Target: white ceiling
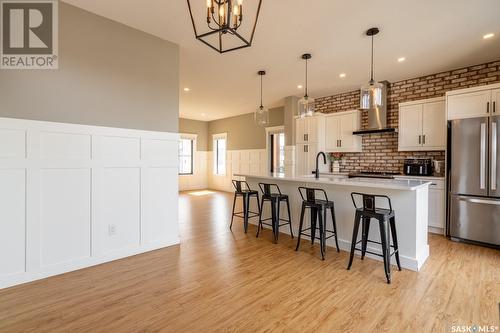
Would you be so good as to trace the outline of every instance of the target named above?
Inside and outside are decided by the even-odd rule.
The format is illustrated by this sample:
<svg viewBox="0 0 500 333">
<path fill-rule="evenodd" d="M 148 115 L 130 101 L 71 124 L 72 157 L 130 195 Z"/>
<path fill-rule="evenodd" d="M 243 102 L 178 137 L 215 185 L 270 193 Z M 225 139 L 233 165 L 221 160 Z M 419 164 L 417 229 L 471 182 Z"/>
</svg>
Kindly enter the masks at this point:
<svg viewBox="0 0 500 333">
<path fill-rule="evenodd" d="M 352 90 L 369 79 L 370 39 L 363 34 L 368 27 L 377 26 L 382 31 L 375 39 L 375 79 L 394 81 L 485 62 L 500 59 L 500 0 L 377 0 L 313 0 L 263 0 L 261 11 L 252 47 L 220 55 L 195 39 L 186 0 L 63 0 L 71 4 L 146 32 L 180 45 L 180 116 L 193 119 L 210 120 L 252 112 L 259 102 L 259 78 L 256 71 L 263 69 L 269 73 L 265 78 L 264 104 L 270 107 L 282 105 L 284 96 L 304 94 L 296 86 L 304 82 L 304 64 L 300 57 L 303 52 L 311 52 L 309 83 L 311 97 L 319 97 Z M 207 0 L 191 0 L 192 6 L 198 4 L 203 9 Z M 492 31 L 496 36 L 484 41 L 481 36 Z M 258 0 L 243 0 L 247 9 Z M 398 57 L 406 57 L 406 62 L 397 62 Z M 339 73 L 347 73 L 346 79 L 339 78 Z M 205 18 L 199 17 L 199 25 L 203 24 Z M 245 24 L 250 24 L 248 11 Z M 184 92 L 183 87 L 190 87 L 190 92 Z"/>
</svg>

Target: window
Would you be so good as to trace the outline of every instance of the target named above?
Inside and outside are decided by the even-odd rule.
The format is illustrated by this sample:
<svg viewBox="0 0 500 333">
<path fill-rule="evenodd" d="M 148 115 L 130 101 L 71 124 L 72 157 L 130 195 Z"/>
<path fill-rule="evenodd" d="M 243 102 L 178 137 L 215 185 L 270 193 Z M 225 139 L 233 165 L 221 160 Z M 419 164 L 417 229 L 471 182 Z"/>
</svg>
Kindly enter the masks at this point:
<svg viewBox="0 0 500 333">
<path fill-rule="evenodd" d="M 213 139 L 214 161 L 214 174 L 219 175 L 224 175 L 226 172 L 226 143 L 227 139 L 225 134 L 220 134 L 218 135 L 214 135 Z"/>
<path fill-rule="evenodd" d="M 190 138 L 181 138 L 179 142 L 179 175 L 193 175 L 193 153 L 194 139 Z"/>
</svg>

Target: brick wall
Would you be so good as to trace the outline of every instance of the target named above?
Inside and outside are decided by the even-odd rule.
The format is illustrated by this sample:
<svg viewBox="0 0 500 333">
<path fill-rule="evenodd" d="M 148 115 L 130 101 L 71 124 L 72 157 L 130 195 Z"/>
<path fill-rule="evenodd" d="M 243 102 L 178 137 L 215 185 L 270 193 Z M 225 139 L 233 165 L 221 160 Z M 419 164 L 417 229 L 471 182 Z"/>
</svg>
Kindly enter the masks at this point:
<svg viewBox="0 0 500 333">
<path fill-rule="evenodd" d="M 398 103 L 443 96 L 447 91 L 500 82 L 500 60 L 497 61 L 425 76 L 390 83 L 388 87 L 388 126 L 398 128 Z M 364 170 L 382 170 L 392 172 L 402 172 L 403 159 L 409 157 L 429 157 L 439 160 L 445 160 L 445 151 L 438 151 L 398 152 L 398 133 L 384 133 L 382 134 L 371 134 L 363 136 L 363 153 L 347 153 L 341 163 L 341 172 L 348 172 Z M 359 108 L 359 90 L 329 96 L 316 99 L 316 111 L 325 113 L 340 112 Z M 362 117 L 362 128 L 367 127 L 367 113 L 365 110 Z"/>
</svg>

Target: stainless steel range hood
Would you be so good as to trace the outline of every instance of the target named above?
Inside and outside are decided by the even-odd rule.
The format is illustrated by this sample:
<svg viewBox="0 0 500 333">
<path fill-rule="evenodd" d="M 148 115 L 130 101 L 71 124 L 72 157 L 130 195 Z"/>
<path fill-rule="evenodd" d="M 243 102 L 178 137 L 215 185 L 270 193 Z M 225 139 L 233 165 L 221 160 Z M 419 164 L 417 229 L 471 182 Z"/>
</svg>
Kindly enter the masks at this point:
<svg viewBox="0 0 500 333">
<path fill-rule="evenodd" d="M 396 128 L 387 127 L 387 89 L 389 82 L 385 81 L 379 82 L 381 88 L 380 105 L 371 105 L 367 108 L 365 108 L 367 104 L 363 100 L 363 90 L 361 93 L 360 109 L 367 110 L 368 114 L 368 124 L 367 128 L 352 132 L 355 135 L 360 135 L 378 133 L 387 133 L 396 132 Z"/>
</svg>

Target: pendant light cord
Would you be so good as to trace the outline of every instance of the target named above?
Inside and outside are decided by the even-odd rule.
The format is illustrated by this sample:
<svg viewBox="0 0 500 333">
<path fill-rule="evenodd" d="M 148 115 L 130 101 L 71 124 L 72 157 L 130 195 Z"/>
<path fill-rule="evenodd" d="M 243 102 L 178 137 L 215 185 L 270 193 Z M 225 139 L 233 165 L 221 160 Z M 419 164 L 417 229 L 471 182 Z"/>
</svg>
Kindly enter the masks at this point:
<svg viewBox="0 0 500 333">
<path fill-rule="evenodd" d="M 308 96 L 308 59 L 306 59 L 306 63 L 305 80 L 305 96 L 303 97 L 307 98 Z"/>
<path fill-rule="evenodd" d="M 263 101 L 262 103 L 263 97 L 262 99 L 263 91 L 263 75 L 259 75 L 261 76 L 261 80 L 260 95 L 261 99 L 260 97 L 260 108 L 263 108 Z"/>
<path fill-rule="evenodd" d="M 373 76 L 373 69 L 374 47 L 374 37 L 372 34 L 371 39 L 371 76 L 370 83 L 372 84 L 374 83 Z"/>
</svg>

